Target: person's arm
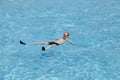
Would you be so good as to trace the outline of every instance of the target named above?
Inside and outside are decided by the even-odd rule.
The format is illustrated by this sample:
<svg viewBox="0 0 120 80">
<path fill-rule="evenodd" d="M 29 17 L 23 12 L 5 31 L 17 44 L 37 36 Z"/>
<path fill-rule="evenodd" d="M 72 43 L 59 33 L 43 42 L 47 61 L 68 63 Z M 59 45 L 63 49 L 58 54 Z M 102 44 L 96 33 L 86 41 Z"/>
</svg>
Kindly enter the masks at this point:
<svg viewBox="0 0 120 80">
<path fill-rule="evenodd" d="M 77 46 L 81 46 L 79 44 L 67 39 L 67 41 L 71 44 Z"/>
<path fill-rule="evenodd" d="M 71 44 L 76 45 L 74 42 L 68 39 L 66 40 Z"/>
</svg>

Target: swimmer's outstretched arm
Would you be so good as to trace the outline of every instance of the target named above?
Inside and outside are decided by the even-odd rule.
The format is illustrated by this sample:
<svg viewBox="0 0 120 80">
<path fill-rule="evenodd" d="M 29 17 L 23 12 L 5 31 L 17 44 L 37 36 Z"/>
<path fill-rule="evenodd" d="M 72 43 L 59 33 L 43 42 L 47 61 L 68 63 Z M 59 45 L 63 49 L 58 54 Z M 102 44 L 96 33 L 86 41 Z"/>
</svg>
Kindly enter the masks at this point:
<svg viewBox="0 0 120 80">
<path fill-rule="evenodd" d="M 71 44 L 76 46 L 80 46 L 80 45 L 70 40 L 66 40 Z"/>
<path fill-rule="evenodd" d="M 76 46 L 81 46 L 79 44 L 72 42 L 74 41 L 68 40 L 67 40 L 69 43 Z"/>
<path fill-rule="evenodd" d="M 71 44 L 76 45 L 74 42 L 68 39 L 66 40 Z"/>
</svg>

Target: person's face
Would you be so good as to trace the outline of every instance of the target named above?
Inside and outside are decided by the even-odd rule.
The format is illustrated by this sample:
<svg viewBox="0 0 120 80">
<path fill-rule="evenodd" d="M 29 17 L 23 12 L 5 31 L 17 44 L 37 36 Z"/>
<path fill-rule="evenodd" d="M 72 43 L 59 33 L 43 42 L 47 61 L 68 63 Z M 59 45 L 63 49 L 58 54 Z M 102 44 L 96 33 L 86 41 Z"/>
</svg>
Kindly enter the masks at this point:
<svg viewBox="0 0 120 80">
<path fill-rule="evenodd" d="M 64 33 L 64 34 L 63 38 L 66 39 L 64 38 L 68 38 L 69 34 L 68 36 L 68 33 Z"/>
</svg>

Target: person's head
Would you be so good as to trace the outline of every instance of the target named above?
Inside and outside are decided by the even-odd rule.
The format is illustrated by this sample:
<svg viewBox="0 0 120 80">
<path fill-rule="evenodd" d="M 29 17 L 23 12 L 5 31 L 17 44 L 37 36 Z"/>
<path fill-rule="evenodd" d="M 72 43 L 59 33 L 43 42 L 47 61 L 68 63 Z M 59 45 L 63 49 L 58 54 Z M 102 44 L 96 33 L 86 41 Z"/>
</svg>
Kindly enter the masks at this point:
<svg viewBox="0 0 120 80">
<path fill-rule="evenodd" d="M 67 39 L 69 37 L 69 33 L 67 32 L 65 32 L 63 36 L 63 39 Z"/>
</svg>

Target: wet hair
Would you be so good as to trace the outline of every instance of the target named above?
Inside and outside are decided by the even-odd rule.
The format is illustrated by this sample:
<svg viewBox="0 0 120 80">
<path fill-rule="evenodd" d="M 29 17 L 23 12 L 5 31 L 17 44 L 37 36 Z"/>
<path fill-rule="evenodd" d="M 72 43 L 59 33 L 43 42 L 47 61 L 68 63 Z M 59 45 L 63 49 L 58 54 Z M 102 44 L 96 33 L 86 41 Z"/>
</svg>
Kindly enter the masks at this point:
<svg viewBox="0 0 120 80">
<path fill-rule="evenodd" d="M 68 34 L 69 37 L 69 33 L 68 32 L 64 32 Z"/>
</svg>

